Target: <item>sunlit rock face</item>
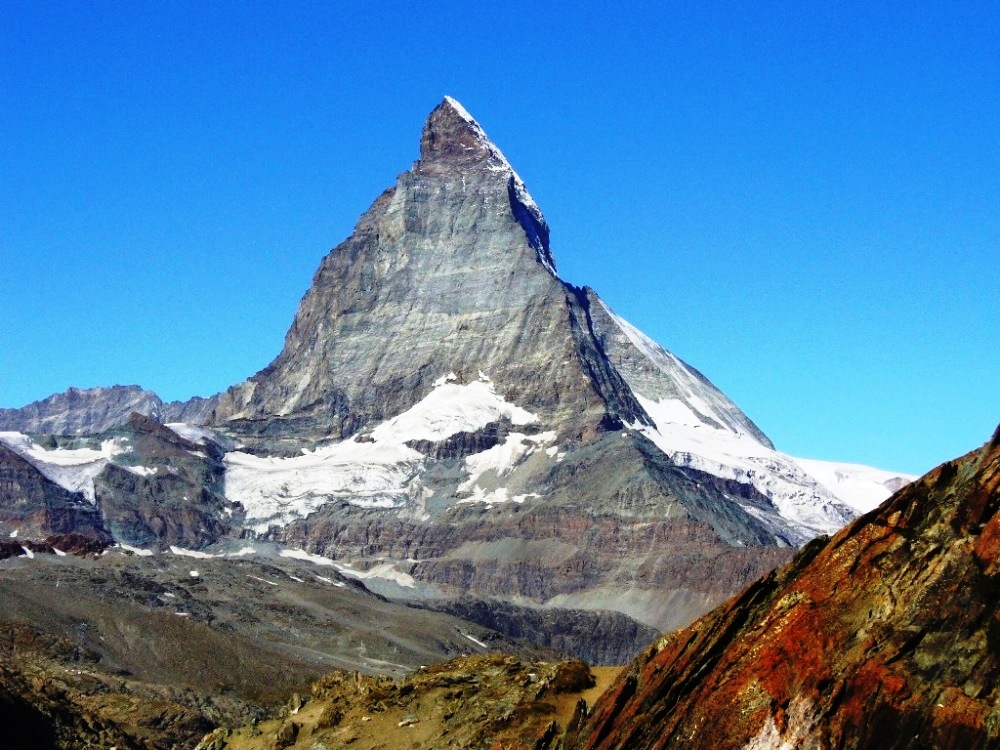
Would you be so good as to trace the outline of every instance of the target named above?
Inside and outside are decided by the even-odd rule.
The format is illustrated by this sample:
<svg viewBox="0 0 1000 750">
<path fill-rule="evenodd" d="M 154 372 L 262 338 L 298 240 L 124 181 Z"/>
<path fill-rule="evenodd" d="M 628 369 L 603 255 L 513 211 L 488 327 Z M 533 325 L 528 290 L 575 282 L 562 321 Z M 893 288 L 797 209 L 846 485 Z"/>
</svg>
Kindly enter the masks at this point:
<svg viewBox="0 0 1000 750">
<path fill-rule="evenodd" d="M 636 660 L 600 702 L 569 746 L 577 750 L 671 748 L 992 748 L 1000 746 L 996 691 L 1000 673 L 1000 655 L 996 642 L 1000 614 L 1000 428 L 990 444 L 937 468 L 831 539 L 816 540 L 801 551 L 792 563 L 763 579 L 688 628 L 663 637 Z"/>
<path fill-rule="evenodd" d="M 276 421 L 298 434 L 340 438 L 405 411 L 430 392 L 433 381 L 452 372 L 460 382 L 474 381 L 484 372 L 509 401 L 551 420 L 574 423 L 578 430 L 612 410 L 625 421 L 640 419 L 641 410 L 602 354 L 588 327 L 586 306 L 555 274 L 545 221 L 516 173 L 474 120 L 454 100 L 446 99 L 428 118 L 421 141 L 421 158 L 360 218 L 353 235 L 324 258 L 289 330 L 282 354 L 262 372 L 222 396 L 214 420 L 274 432 Z"/>
</svg>

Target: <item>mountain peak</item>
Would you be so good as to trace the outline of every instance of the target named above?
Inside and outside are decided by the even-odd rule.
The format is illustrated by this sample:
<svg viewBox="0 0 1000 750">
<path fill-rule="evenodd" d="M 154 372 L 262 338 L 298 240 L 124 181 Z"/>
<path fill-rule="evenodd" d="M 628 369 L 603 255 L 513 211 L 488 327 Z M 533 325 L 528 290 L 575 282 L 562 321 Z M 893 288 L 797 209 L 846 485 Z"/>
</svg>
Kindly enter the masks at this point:
<svg viewBox="0 0 1000 750">
<path fill-rule="evenodd" d="M 421 157 L 414 169 L 423 174 L 462 174 L 463 190 L 465 183 L 465 174 L 475 170 L 499 174 L 505 182 L 510 207 L 542 264 L 553 276 L 558 276 L 549 246 L 549 228 L 538 206 L 528 192 L 523 181 L 499 148 L 491 141 L 482 127 L 458 101 L 450 96 L 445 96 L 441 103 L 431 112 L 424 126 L 421 139 Z"/>
<path fill-rule="evenodd" d="M 481 126 L 457 100 L 446 95 L 443 100 L 431 113 L 425 123 L 421 139 L 421 153 L 420 158 L 422 162 L 448 162 L 456 165 L 467 166 L 483 163 L 493 167 L 512 171 L 509 163 L 497 146 L 491 141 Z"/>
</svg>

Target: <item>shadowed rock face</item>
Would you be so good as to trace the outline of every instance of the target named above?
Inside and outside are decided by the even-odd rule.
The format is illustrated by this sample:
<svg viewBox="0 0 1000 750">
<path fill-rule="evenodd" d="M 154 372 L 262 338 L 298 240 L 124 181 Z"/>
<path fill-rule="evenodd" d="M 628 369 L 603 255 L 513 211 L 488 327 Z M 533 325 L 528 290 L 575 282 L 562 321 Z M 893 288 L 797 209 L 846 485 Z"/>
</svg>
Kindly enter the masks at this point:
<svg viewBox="0 0 1000 750">
<path fill-rule="evenodd" d="M 150 473 L 140 474 L 110 462 L 95 479 L 96 501 L 105 522 L 116 538 L 140 545 L 168 546 L 175 545 L 187 548 L 200 548 L 219 540 L 231 530 L 224 511 L 228 506 L 223 493 L 222 450 L 214 443 L 194 444 L 150 418 L 134 413 L 120 434 L 127 437 L 132 449 L 130 455 Z"/>
<path fill-rule="evenodd" d="M 508 636 L 549 648 L 562 655 L 572 655 L 594 665 L 619 665 L 628 663 L 656 637 L 656 630 L 614 611 L 591 612 L 578 610 L 542 609 L 521 607 L 498 600 L 459 599 L 428 605 Z"/>
<path fill-rule="evenodd" d="M 0 444 L 0 523 L 4 529 L 12 529 L 11 536 L 40 539 L 50 535 L 76 532 L 91 538 L 110 540 L 111 536 L 104 524 L 96 508 L 80 494 L 69 491 L 49 480 L 36 468 L 5 445 Z"/>
<path fill-rule="evenodd" d="M 569 747 L 589 750 L 617 748 L 978 748 L 1000 747 L 1000 590 L 1000 428 L 991 442 L 981 449 L 937 468 L 831 539 L 820 539 L 807 546 L 790 565 L 764 578 L 687 629 L 663 637 L 634 663 L 603 697 Z"/>
</svg>

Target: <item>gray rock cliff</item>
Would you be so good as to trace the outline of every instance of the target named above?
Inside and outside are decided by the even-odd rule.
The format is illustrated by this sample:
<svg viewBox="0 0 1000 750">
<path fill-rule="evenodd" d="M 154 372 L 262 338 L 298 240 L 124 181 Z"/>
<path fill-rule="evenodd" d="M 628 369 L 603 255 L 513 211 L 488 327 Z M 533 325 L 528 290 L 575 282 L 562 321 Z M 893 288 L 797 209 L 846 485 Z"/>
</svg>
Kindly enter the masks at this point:
<svg viewBox="0 0 1000 750">
<path fill-rule="evenodd" d="M 573 422 L 578 429 L 609 414 L 624 420 L 647 420 L 617 372 L 609 364 L 592 333 L 586 298 L 556 276 L 545 221 L 518 175 L 482 130 L 454 100 L 447 99 L 432 112 L 423 130 L 420 159 L 360 219 L 353 234 L 323 260 L 288 332 L 283 351 L 265 370 L 222 395 L 211 421 L 239 430 L 274 434 L 277 426 L 301 436 L 340 438 L 402 412 L 427 395 L 436 379 L 450 372 L 467 381 L 485 371 L 508 400 L 557 422 Z"/>
</svg>

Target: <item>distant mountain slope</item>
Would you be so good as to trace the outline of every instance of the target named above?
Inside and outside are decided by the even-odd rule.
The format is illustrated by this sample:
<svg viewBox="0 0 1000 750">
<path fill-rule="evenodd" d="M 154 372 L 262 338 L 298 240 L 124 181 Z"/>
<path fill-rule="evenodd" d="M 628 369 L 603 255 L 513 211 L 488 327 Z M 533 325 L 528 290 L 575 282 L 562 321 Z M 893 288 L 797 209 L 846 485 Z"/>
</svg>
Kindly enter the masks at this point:
<svg viewBox="0 0 1000 750">
<path fill-rule="evenodd" d="M 165 422 L 203 422 L 214 406 L 216 400 L 196 397 L 184 402 L 164 402 L 153 392 L 136 385 L 88 388 L 72 388 L 18 409 L 0 409 L 0 431 L 8 431 L 39 434 L 72 435 L 92 435 L 99 434 L 123 425 L 134 412 Z"/>
<path fill-rule="evenodd" d="M 570 746 L 576 750 L 649 749 L 877 748 L 881 750 L 925 748 L 1000 748 L 1000 649 L 1000 427 L 989 444 L 926 475 L 831 539 L 814 540 L 787 566 L 761 580 L 687 629 L 664 636 L 636 660 L 603 697 Z"/>
<path fill-rule="evenodd" d="M 0 539 L 0 719 L 4 720 L 0 746 L 7 750 L 106 748 L 157 750 L 194 747 L 203 735 L 220 723 L 239 725 L 258 720 L 297 693 L 308 695 L 309 683 L 336 669 L 401 677 L 424 665 L 464 655 L 500 651 L 523 658 L 553 660 L 557 654 L 517 642 L 456 617 L 388 602 L 333 569 L 322 570 L 302 560 L 277 556 L 265 560 L 244 556 L 221 558 L 183 554 L 146 555 L 113 548 L 72 551 L 75 539 L 51 537 L 49 544 L 31 544 L 35 554 L 3 559 L 10 543 Z"/>
</svg>

